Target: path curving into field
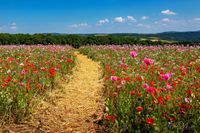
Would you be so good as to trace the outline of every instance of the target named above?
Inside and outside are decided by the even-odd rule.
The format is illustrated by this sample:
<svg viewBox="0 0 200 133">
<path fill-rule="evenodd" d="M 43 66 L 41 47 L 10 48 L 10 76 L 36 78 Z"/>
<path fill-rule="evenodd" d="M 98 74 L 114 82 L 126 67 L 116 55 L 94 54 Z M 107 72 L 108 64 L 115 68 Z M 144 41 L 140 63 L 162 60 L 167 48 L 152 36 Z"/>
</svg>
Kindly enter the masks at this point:
<svg viewBox="0 0 200 133">
<path fill-rule="evenodd" d="M 103 113 L 103 109 L 104 101 L 102 95 L 102 91 L 103 83 L 100 79 L 101 75 L 101 71 L 100 66 L 97 62 L 92 61 L 85 56 L 76 52 L 77 58 L 77 65 L 75 69 L 74 67 L 72 79 L 67 83 L 62 83 L 62 88 L 52 92 L 50 95 L 48 100 L 41 103 L 35 111 L 33 115 L 32 121 L 28 128 L 26 126 L 21 128 L 15 128 L 23 132 L 23 128 L 26 133 L 29 129 L 32 132 L 37 132 L 64 133 L 73 132 L 71 133 L 78 132 L 76 133 L 94 132 L 98 129 L 98 125 L 94 122 L 101 118 Z M 16 130 L 13 132 L 17 132 Z M 32 125 L 32 130 L 31 128 Z"/>
<path fill-rule="evenodd" d="M 40 119 L 42 125 L 44 129 L 46 124 L 47 128 L 48 127 L 50 132 L 77 132 L 75 131 L 84 132 L 95 132 L 96 124 L 95 126 L 94 121 L 100 117 L 103 113 L 103 106 L 102 89 L 103 85 L 100 79 L 101 75 L 100 65 L 96 62 L 89 59 L 87 57 L 76 52 L 78 62 L 76 67 L 73 72 L 73 79 L 68 83 L 63 85 L 64 88 L 62 92 L 57 96 L 61 97 L 56 101 L 55 106 L 53 111 L 50 111 Z"/>
</svg>

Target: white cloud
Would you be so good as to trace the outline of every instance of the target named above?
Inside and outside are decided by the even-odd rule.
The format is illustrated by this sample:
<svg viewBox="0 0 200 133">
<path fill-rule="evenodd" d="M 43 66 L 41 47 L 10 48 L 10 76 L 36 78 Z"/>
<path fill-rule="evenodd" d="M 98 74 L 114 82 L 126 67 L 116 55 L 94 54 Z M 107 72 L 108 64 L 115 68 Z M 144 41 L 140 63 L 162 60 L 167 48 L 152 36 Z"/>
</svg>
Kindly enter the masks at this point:
<svg viewBox="0 0 200 133">
<path fill-rule="evenodd" d="M 175 22 L 174 20 L 170 20 L 169 18 L 164 18 L 158 21 L 153 22 L 156 24 L 160 24 L 165 25 L 165 24 Z"/>
<path fill-rule="evenodd" d="M 196 21 L 200 21 L 200 18 L 195 18 L 192 20 Z"/>
<path fill-rule="evenodd" d="M 114 21 L 118 23 L 122 23 L 126 21 L 125 20 L 123 17 L 118 17 L 114 18 Z"/>
<path fill-rule="evenodd" d="M 140 23 L 140 24 L 135 25 L 138 27 L 147 28 L 151 28 L 151 26 L 143 24 Z"/>
<path fill-rule="evenodd" d="M 17 30 L 17 24 L 14 22 L 10 24 L 10 30 L 15 31 Z"/>
<path fill-rule="evenodd" d="M 142 16 L 141 18 L 142 20 L 146 20 L 150 18 L 147 16 Z"/>
<path fill-rule="evenodd" d="M 132 22 L 136 22 L 136 19 L 132 16 L 127 16 L 127 21 Z"/>
<path fill-rule="evenodd" d="M 170 19 L 168 18 L 164 18 L 160 21 L 165 23 L 170 22 Z"/>
<path fill-rule="evenodd" d="M 77 24 L 69 25 L 68 27 L 72 28 L 76 28 L 87 27 L 91 27 L 86 23 L 79 23 L 81 24 Z"/>
<path fill-rule="evenodd" d="M 97 25 L 100 26 L 104 24 L 109 23 L 109 21 L 106 17 L 106 19 L 100 20 L 98 21 Z"/>
<path fill-rule="evenodd" d="M 167 15 L 176 15 L 176 13 L 172 11 L 171 11 L 169 9 L 161 11 L 162 14 Z"/>
</svg>

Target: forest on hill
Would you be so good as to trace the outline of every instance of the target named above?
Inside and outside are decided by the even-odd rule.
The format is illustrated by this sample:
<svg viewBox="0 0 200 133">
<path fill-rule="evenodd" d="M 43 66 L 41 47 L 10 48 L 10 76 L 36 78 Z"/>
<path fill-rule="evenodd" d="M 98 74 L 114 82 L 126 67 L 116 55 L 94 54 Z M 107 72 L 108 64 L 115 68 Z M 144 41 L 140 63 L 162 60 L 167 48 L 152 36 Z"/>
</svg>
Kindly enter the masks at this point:
<svg viewBox="0 0 200 133">
<path fill-rule="evenodd" d="M 71 45 L 76 48 L 78 48 L 83 45 L 121 45 L 125 44 L 132 45 L 138 44 L 136 45 L 161 45 L 165 44 L 184 45 L 197 45 L 200 41 L 200 32 L 190 33 L 191 32 L 185 33 L 165 32 L 167 33 L 149 34 L 130 34 L 126 33 L 122 34 L 84 34 L 80 35 L 76 34 L 45 34 L 15 34 L 1 33 L 0 36 L 0 45 L 24 45 L 44 44 L 42 45 L 54 44 L 67 45 L 65 44 Z M 181 39 L 181 38 L 185 38 L 186 39 Z M 191 39 L 194 38 L 196 39 Z"/>
<path fill-rule="evenodd" d="M 127 36 L 147 38 L 151 39 L 152 38 L 159 38 L 161 40 L 177 41 L 188 42 L 200 42 L 200 31 L 192 31 L 180 32 L 173 31 L 169 32 L 165 32 L 152 34 L 142 34 L 132 33 L 116 34 L 112 34 L 115 36 Z"/>
</svg>

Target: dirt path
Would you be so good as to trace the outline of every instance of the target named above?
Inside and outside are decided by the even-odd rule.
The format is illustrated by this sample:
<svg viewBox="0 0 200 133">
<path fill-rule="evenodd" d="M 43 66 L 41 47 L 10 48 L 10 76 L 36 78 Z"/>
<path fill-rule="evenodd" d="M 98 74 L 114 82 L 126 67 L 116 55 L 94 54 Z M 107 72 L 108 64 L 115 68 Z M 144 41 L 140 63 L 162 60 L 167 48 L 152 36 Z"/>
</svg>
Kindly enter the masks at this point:
<svg viewBox="0 0 200 133">
<path fill-rule="evenodd" d="M 63 89 L 52 93 L 49 100 L 53 102 L 43 102 L 33 116 L 33 124 L 32 122 L 33 127 L 37 127 L 34 132 L 49 132 L 53 133 L 60 132 L 58 133 L 78 132 L 76 133 L 94 132 L 98 128 L 94 121 L 99 118 L 100 118 L 103 113 L 103 105 L 102 90 L 103 84 L 100 79 L 101 75 L 100 66 L 99 64 L 76 52 L 78 62 L 76 67 L 73 72 L 73 76 L 71 80 L 67 83 L 63 84 Z"/>
</svg>

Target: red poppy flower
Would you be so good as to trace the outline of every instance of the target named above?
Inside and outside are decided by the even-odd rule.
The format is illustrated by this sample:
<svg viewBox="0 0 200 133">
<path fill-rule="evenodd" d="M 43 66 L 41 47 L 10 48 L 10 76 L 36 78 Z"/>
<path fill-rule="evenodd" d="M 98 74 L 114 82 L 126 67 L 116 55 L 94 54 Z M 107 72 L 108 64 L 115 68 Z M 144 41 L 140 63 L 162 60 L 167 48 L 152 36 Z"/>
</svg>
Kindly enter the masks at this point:
<svg viewBox="0 0 200 133">
<path fill-rule="evenodd" d="M 190 97 L 192 93 L 192 90 L 188 89 L 189 90 L 186 90 L 187 95 Z"/>
<path fill-rule="evenodd" d="M 29 68 L 34 69 L 35 65 L 32 63 L 28 65 L 31 67 Z"/>
<path fill-rule="evenodd" d="M 165 99 L 169 101 L 170 99 L 171 101 L 171 96 L 170 95 L 166 95 L 165 98 Z"/>
<path fill-rule="evenodd" d="M 130 78 L 128 77 L 123 79 L 127 81 L 130 82 Z"/>
<path fill-rule="evenodd" d="M 107 64 L 106 69 L 109 73 L 110 69 L 110 66 L 108 65 Z"/>
<path fill-rule="evenodd" d="M 74 62 L 70 59 L 67 59 L 66 61 L 67 63 L 71 63 Z"/>
<path fill-rule="evenodd" d="M 199 73 L 200 73 L 200 66 L 199 69 L 198 67 L 196 71 Z"/>
<path fill-rule="evenodd" d="M 28 82 L 26 85 L 26 90 L 29 91 L 30 89 L 30 84 Z"/>
<path fill-rule="evenodd" d="M 135 109 L 139 112 L 141 112 L 143 109 L 143 107 L 140 106 Z"/>
<path fill-rule="evenodd" d="M 114 122 L 116 119 L 116 117 L 111 115 L 107 115 L 109 116 L 106 116 L 106 119 L 110 120 Z"/>
<path fill-rule="evenodd" d="M 136 92 L 132 91 L 129 93 L 133 96 L 135 93 Z"/>
<path fill-rule="evenodd" d="M 13 61 L 15 59 L 11 57 L 10 58 L 9 56 L 8 61 Z"/>
<path fill-rule="evenodd" d="M 163 104 L 164 102 L 164 98 L 161 96 L 157 98 L 159 104 Z"/>
<path fill-rule="evenodd" d="M 54 68 L 52 68 L 49 70 L 50 76 L 51 79 L 55 74 L 56 72 Z"/>
<path fill-rule="evenodd" d="M 146 121 L 147 124 L 152 125 L 154 124 L 154 122 L 153 118 L 147 118 Z"/>
<path fill-rule="evenodd" d="M 108 80 L 109 78 L 110 77 L 106 76 L 105 75 L 104 80 Z"/>
<path fill-rule="evenodd" d="M 138 97 L 141 97 L 143 95 L 139 92 L 137 93 Z"/>
<path fill-rule="evenodd" d="M 115 73 L 115 71 L 113 70 L 111 70 L 111 74 L 114 75 Z"/>
<path fill-rule="evenodd" d="M 8 76 L 4 81 L 7 83 L 9 83 L 12 79 L 12 77 Z"/>
<path fill-rule="evenodd" d="M 169 120 L 172 121 L 176 120 L 176 118 L 174 117 L 170 117 Z"/>
</svg>

